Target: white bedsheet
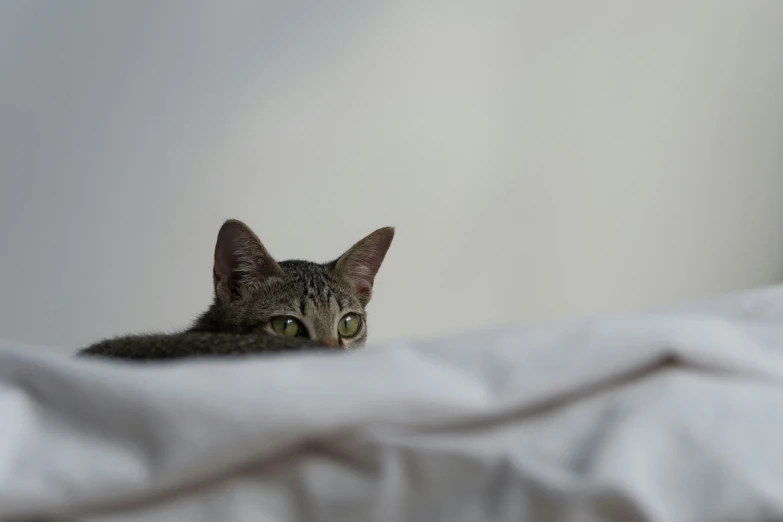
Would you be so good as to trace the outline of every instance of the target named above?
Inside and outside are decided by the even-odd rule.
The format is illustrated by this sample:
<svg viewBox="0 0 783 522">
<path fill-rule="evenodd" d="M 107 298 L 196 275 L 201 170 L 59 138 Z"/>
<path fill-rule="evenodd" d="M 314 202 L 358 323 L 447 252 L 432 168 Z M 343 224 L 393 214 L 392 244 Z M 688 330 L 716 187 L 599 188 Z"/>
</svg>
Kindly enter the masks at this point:
<svg viewBox="0 0 783 522">
<path fill-rule="evenodd" d="M 162 521 L 468 521 L 759 521 L 783 518 L 783 288 L 772 288 L 706 303 L 629 317 L 514 327 L 426 341 L 385 343 L 339 357 L 298 356 L 252 361 L 207 361 L 137 367 L 90 360 L 76 360 L 9 346 L 0 349 L 0 520 L 51 520 Z"/>
</svg>

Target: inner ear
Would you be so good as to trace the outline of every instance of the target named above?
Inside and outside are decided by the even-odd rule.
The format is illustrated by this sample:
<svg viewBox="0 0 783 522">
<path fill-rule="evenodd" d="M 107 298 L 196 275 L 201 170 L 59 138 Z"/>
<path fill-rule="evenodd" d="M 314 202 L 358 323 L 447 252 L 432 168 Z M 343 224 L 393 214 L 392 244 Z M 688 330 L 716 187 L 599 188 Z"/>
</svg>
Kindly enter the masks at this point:
<svg viewBox="0 0 783 522">
<path fill-rule="evenodd" d="M 377 230 L 359 241 L 340 257 L 334 264 L 334 272 L 351 283 L 365 306 L 371 298 L 374 281 L 377 274 L 394 237 L 394 227 L 386 227 Z"/>
<path fill-rule="evenodd" d="M 223 225 L 218 233 L 214 256 L 213 280 L 216 295 L 221 301 L 228 302 L 240 296 L 243 290 L 268 277 L 283 275 L 283 271 L 268 252 L 260 240 L 248 226 L 237 220 L 228 220 Z"/>
</svg>

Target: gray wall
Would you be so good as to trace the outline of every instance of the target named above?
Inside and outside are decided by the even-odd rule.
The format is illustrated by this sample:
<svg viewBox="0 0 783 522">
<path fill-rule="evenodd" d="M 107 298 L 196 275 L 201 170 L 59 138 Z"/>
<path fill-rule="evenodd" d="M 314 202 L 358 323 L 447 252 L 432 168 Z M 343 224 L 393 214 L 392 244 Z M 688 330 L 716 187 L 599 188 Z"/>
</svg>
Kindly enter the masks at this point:
<svg viewBox="0 0 783 522">
<path fill-rule="evenodd" d="M 211 257 L 216 232 L 224 218 L 237 217 L 252 225 L 275 256 L 329 260 L 379 225 L 396 224 L 399 233 L 378 279 L 371 311 L 371 339 L 426 335 L 522 320 L 630 310 L 772 282 L 783 275 L 783 3 L 776 0 L 601 1 L 341 2 L 299 4 L 228 1 L 109 2 L 4 0 L 0 5 L 0 337 L 71 348 L 109 334 L 184 326 L 211 299 Z"/>
</svg>

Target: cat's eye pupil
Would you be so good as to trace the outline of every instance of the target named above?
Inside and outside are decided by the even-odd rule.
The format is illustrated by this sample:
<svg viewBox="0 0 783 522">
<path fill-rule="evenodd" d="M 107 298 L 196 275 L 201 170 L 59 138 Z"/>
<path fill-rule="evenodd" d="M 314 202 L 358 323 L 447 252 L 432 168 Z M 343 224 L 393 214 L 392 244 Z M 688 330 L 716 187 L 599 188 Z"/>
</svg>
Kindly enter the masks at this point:
<svg viewBox="0 0 783 522">
<path fill-rule="evenodd" d="M 356 314 L 352 313 L 348 313 L 341 318 L 338 324 L 338 332 L 342 337 L 347 338 L 357 335 L 361 324 L 361 318 Z"/>
<path fill-rule="evenodd" d="M 297 333 L 298 327 L 295 322 L 295 321 L 291 319 L 287 319 L 285 325 L 285 330 L 286 334 L 290 335 L 294 335 Z"/>
<path fill-rule="evenodd" d="M 272 321 L 272 326 L 276 333 L 280 335 L 292 337 L 302 335 L 302 327 L 300 322 L 295 318 L 288 316 L 281 316 L 279 317 L 275 317 Z"/>
</svg>

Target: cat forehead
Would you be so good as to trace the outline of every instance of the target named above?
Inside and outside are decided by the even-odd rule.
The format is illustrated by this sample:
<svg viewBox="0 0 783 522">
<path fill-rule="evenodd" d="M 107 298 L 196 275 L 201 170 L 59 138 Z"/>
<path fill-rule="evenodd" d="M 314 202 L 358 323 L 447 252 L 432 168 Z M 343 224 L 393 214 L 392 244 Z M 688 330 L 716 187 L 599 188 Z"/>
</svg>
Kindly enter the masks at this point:
<svg viewBox="0 0 783 522">
<path fill-rule="evenodd" d="M 305 261 L 291 260 L 278 263 L 285 273 L 285 286 L 299 297 L 316 301 L 328 301 L 334 298 L 342 307 L 342 302 L 352 297 L 345 284 L 334 275 L 328 266 Z"/>
<path fill-rule="evenodd" d="M 293 260 L 278 262 L 286 275 L 286 279 L 290 282 L 297 283 L 315 289 L 323 289 L 328 287 L 337 286 L 337 281 L 329 269 L 323 265 L 306 261 Z"/>
</svg>

